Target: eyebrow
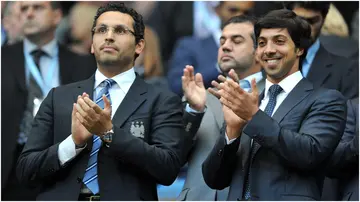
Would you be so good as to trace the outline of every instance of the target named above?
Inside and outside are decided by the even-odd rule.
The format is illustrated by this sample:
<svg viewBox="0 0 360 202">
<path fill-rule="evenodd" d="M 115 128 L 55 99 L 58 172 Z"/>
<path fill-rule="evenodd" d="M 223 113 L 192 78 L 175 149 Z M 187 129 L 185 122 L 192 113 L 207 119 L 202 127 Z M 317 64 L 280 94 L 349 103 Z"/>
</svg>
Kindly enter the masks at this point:
<svg viewBox="0 0 360 202">
<path fill-rule="evenodd" d="M 243 36 L 239 34 L 234 34 L 236 35 L 230 35 L 229 39 L 230 38 L 236 38 L 241 37 L 239 38 L 245 39 L 245 37 L 243 37 Z M 221 39 L 225 39 L 226 37 L 222 35 L 220 38 Z"/>
<path fill-rule="evenodd" d="M 272 38 L 276 38 L 283 37 L 288 38 L 284 35 L 280 34 L 270 37 Z M 259 39 L 266 39 L 266 37 L 262 36 L 260 36 Z"/>
</svg>

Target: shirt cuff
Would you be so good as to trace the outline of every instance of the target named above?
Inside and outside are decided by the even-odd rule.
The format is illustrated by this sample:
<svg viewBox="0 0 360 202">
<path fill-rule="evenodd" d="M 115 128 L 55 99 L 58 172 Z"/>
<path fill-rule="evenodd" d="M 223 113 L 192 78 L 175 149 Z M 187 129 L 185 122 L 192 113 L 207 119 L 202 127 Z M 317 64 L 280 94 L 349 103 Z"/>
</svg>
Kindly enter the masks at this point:
<svg viewBox="0 0 360 202">
<path fill-rule="evenodd" d="M 203 111 L 198 111 L 194 109 L 191 108 L 188 102 L 186 105 L 185 111 L 186 109 L 186 112 L 191 113 L 205 113 L 206 111 L 206 106 Z"/>
<path fill-rule="evenodd" d="M 72 138 L 72 134 L 70 134 L 66 139 L 59 144 L 58 153 L 60 164 L 62 166 L 69 161 L 76 157 L 82 150 L 86 148 L 86 144 L 84 147 L 76 149 L 76 146 Z"/>
<path fill-rule="evenodd" d="M 228 145 L 232 143 L 237 139 L 235 138 L 234 138 L 230 140 L 229 139 L 225 131 L 225 136 L 227 146 Z"/>
</svg>

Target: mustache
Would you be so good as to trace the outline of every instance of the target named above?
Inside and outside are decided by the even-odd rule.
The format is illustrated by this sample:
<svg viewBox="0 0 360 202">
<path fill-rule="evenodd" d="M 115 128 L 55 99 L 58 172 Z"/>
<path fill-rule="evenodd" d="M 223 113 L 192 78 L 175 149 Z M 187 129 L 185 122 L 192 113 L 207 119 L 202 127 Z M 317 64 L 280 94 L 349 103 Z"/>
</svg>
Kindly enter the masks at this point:
<svg viewBox="0 0 360 202">
<path fill-rule="evenodd" d="M 104 49 L 105 48 L 112 48 L 118 51 L 119 49 L 117 47 L 112 44 L 106 43 L 105 43 L 100 46 L 100 50 Z"/>
</svg>

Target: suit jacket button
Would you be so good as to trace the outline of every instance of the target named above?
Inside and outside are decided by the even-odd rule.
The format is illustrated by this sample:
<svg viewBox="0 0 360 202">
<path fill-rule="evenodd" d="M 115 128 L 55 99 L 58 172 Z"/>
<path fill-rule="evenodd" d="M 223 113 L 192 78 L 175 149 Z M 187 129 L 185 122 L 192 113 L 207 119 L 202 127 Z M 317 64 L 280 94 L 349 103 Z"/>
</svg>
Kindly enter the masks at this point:
<svg viewBox="0 0 360 202">
<path fill-rule="evenodd" d="M 221 148 L 218 152 L 218 156 L 221 156 L 223 151 Z"/>
<path fill-rule="evenodd" d="M 81 178 L 77 177 L 77 182 L 80 183 L 82 182 Z"/>
<path fill-rule="evenodd" d="M 241 199 L 239 198 L 237 198 L 237 201 L 241 201 Z"/>
</svg>

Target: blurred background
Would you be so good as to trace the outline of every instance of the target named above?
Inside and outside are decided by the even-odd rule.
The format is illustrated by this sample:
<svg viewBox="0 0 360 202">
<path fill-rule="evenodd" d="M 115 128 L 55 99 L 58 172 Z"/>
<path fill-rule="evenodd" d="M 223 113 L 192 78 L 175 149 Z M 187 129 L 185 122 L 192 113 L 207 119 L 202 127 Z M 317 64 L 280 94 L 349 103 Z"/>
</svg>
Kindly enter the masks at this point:
<svg viewBox="0 0 360 202">
<path fill-rule="evenodd" d="M 146 26 L 145 34 L 146 46 L 144 51 L 136 61 L 135 66 L 137 72 L 148 82 L 171 90 L 181 96 L 181 74 L 186 62 L 196 68 L 203 64 L 188 49 L 193 47 L 182 47 L 180 42 L 185 37 L 196 37 L 200 40 L 211 40 L 206 44 L 213 44 L 210 48 L 202 47 L 205 54 L 209 56 L 216 54 L 214 58 L 205 58 L 214 63 L 214 68 L 206 70 L 212 75 L 206 77 L 211 80 L 218 75 L 215 67 L 221 23 L 233 16 L 243 14 L 249 14 L 259 17 L 272 10 L 286 7 L 286 2 L 246 1 L 231 2 L 227 1 L 184 1 L 180 2 L 172 1 L 125 1 L 125 5 L 133 8 L 143 16 Z M 320 42 L 329 52 L 358 61 L 359 15 L 359 1 L 337 1 L 332 3 L 320 31 Z M 97 8 L 107 1 L 92 1 L 61 1 L 62 18 L 56 30 L 55 38 L 61 44 L 80 56 L 91 56 L 90 49 L 92 41 L 91 28 Z M 24 39 L 20 2 L 14 1 L 1 1 L 1 38 L 2 46 L 16 44 Z M 158 186 L 159 200 L 174 200 L 180 193 L 186 177 L 186 164 L 181 171 L 177 180 L 170 186 Z"/>
</svg>

